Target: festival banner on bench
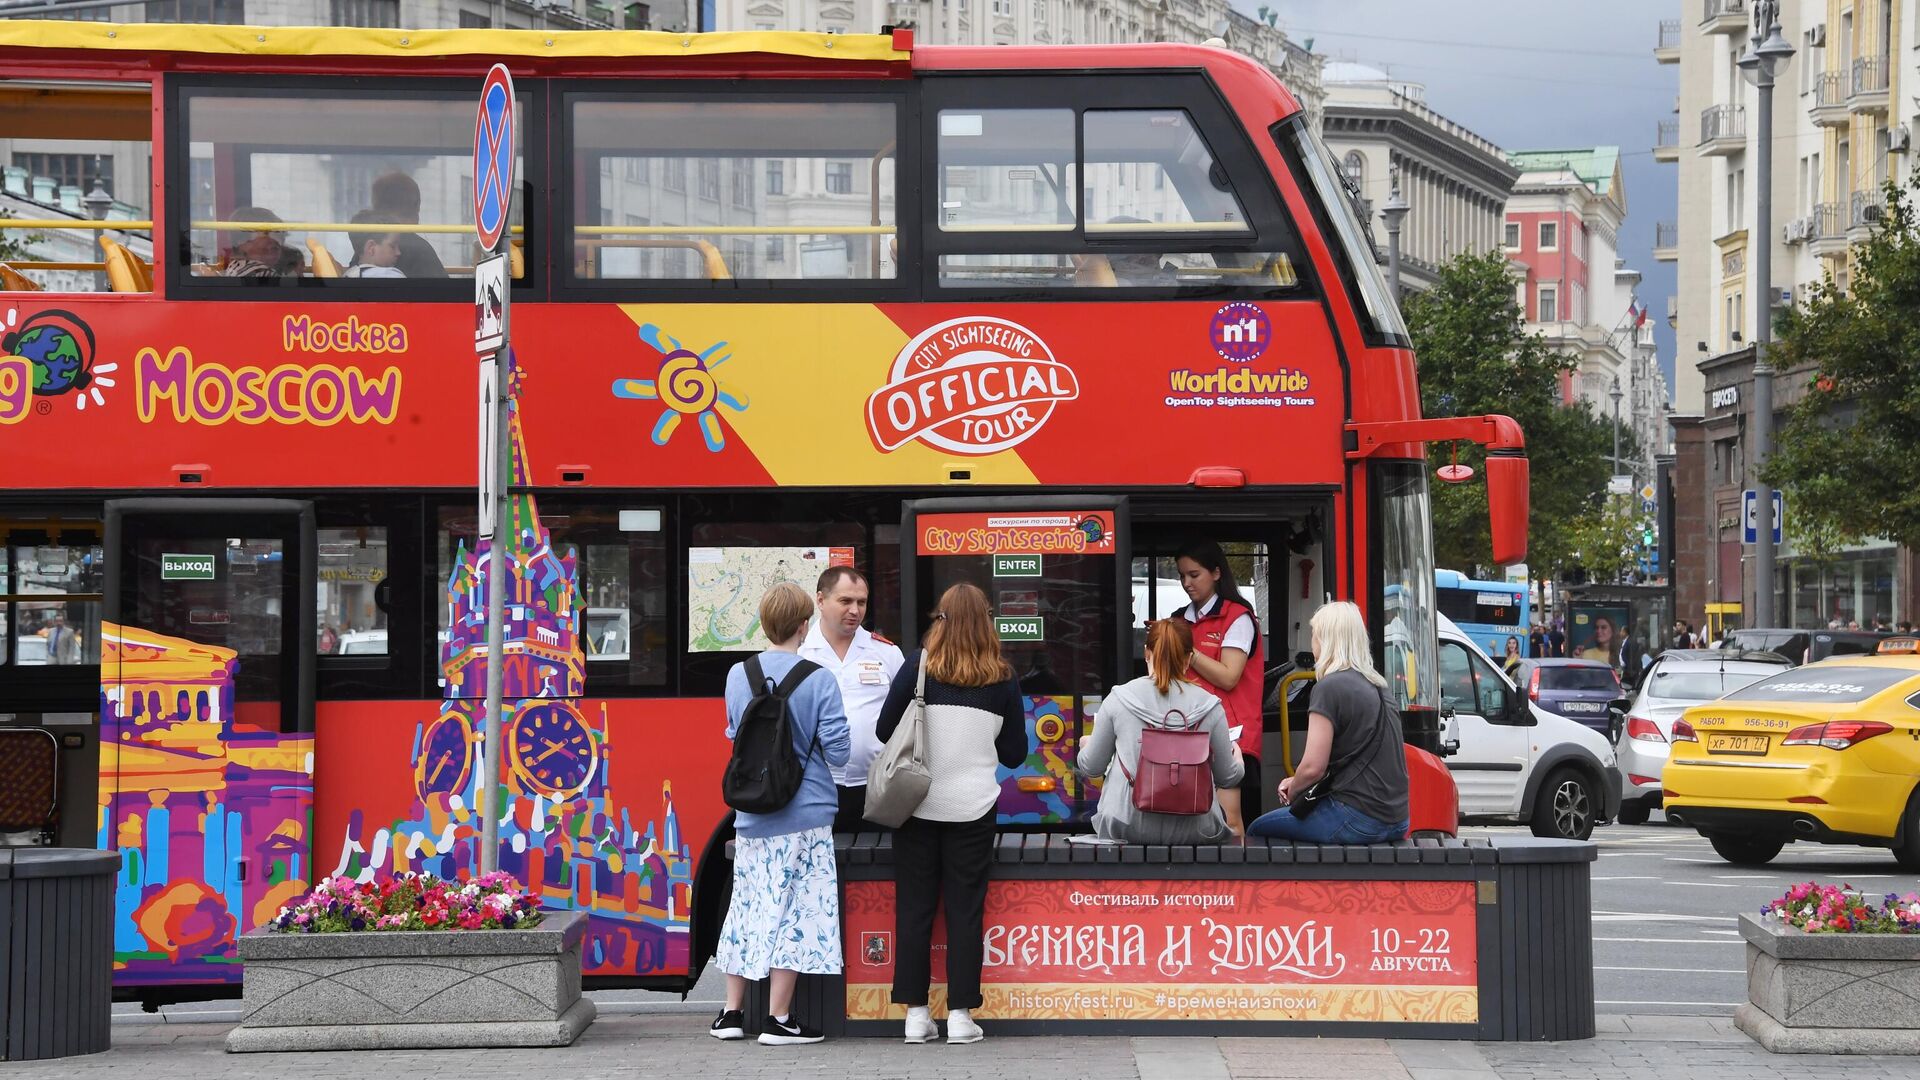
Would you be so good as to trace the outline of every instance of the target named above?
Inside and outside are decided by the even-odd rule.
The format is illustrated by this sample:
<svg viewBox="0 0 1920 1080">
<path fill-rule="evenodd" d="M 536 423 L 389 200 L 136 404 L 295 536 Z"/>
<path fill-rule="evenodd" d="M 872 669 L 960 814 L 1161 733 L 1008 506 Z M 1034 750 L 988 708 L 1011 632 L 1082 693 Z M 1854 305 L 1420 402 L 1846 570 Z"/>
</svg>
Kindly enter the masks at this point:
<svg viewBox="0 0 1920 1080">
<path fill-rule="evenodd" d="M 1229 880 L 1015 880 L 990 883 L 985 930 L 982 1018 L 1047 1020 L 1336 1021 L 1468 1024 L 1478 1022 L 1476 921 L 1473 882 Z M 889 1003 L 895 956 L 893 883 L 856 880 L 845 885 L 847 1016 L 853 1021 L 904 1018 L 904 1008 Z M 944 1007 L 945 925 L 936 923 L 932 963 L 936 1014 Z"/>
</svg>

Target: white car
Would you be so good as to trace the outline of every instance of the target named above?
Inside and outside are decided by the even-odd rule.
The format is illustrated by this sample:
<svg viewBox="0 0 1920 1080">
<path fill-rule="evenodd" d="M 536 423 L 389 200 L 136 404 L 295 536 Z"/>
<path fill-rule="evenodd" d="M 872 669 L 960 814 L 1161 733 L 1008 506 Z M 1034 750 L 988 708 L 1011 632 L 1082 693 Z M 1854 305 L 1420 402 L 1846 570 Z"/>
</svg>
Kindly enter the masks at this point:
<svg viewBox="0 0 1920 1080">
<path fill-rule="evenodd" d="M 1716 699 L 1793 665 L 1787 657 L 1771 652 L 1747 650 L 1667 650 L 1649 668 L 1634 695 L 1616 740 L 1621 779 L 1620 823 L 1630 825 L 1645 824 L 1652 810 L 1660 808 L 1663 800 L 1661 779 L 1669 755 L 1673 724 L 1688 707 Z"/>
<path fill-rule="evenodd" d="M 385 629 L 364 631 L 350 631 L 339 635 L 335 655 L 385 655 L 388 649 L 388 634 Z"/>
<path fill-rule="evenodd" d="M 1605 736 L 1579 723 L 1541 709 L 1528 700 L 1473 641 L 1442 614 L 1439 632 L 1439 674 L 1443 709 L 1452 711 L 1445 743 L 1457 742 L 1458 749 L 1444 759 L 1457 786 L 1462 820 L 1526 823 L 1537 836 L 1587 840 L 1595 826 L 1612 820 L 1620 784 L 1615 752 Z"/>
</svg>

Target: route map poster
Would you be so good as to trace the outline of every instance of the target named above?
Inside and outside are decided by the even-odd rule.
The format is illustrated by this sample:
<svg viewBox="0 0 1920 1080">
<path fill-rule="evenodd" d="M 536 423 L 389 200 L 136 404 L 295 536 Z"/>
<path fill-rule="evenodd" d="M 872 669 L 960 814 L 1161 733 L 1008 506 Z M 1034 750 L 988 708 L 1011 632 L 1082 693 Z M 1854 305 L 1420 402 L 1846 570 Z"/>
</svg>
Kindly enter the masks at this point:
<svg viewBox="0 0 1920 1080">
<path fill-rule="evenodd" d="M 693 547 L 688 550 L 688 652 L 762 651 L 770 645 L 761 633 L 758 612 L 761 598 L 770 587 L 782 581 L 794 582 L 812 596 L 820 573 L 831 566 L 851 566 L 855 563 L 853 547 L 789 547 L 743 546 L 739 547 Z"/>
<path fill-rule="evenodd" d="M 1472 881 L 1010 880 L 989 883 L 980 1017 L 1000 1019 L 1263 1021 L 1288 1020 L 1472 1024 L 1478 1022 L 1476 914 Z M 902 1019 L 905 1008 L 889 1004 L 894 961 L 894 885 L 885 881 L 852 881 L 845 884 L 847 1015 L 850 1020 Z M 937 1014 L 944 1005 L 945 926 L 935 924 L 932 1002 Z"/>
</svg>

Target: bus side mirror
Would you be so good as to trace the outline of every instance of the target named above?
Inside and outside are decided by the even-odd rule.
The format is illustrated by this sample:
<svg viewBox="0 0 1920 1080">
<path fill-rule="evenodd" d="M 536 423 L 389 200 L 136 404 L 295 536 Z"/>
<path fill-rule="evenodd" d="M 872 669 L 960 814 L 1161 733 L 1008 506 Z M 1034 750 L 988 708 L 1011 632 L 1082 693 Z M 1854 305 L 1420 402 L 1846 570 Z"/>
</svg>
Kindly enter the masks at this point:
<svg viewBox="0 0 1920 1080">
<path fill-rule="evenodd" d="M 1529 489 L 1529 461 L 1523 454 L 1513 451 L 1491 451 L 1485 461 L 1492 555 L 1493 563 L 1504 566 L 1525 561 L 1528 549 Z"/>
</svg>

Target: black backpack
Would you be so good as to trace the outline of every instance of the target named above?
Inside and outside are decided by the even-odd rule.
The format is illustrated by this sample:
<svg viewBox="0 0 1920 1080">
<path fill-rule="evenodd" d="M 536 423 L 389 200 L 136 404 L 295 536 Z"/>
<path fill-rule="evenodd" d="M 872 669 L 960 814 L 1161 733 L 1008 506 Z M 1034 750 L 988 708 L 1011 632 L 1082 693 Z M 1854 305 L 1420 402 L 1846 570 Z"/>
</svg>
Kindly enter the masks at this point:
<svg viewBox="0 0 1920 1080">
<path fill-rule="evenodd" d="M 757 655 L 745 661 L 745 673 L 754 694 L 744 709 L 735 733 L 731 755 L 722 778 L 722 799 L 735 810 L 763 815 L 779 811 L 791 802 L 803 779 L 806 762 L 819 742 L 817 725 L 805 759 L 795 752 L 788 698 L 820 666 L 805 659 L 799 660 L 776 687 L 766 678 Z"/>
</svg>

